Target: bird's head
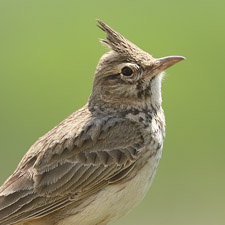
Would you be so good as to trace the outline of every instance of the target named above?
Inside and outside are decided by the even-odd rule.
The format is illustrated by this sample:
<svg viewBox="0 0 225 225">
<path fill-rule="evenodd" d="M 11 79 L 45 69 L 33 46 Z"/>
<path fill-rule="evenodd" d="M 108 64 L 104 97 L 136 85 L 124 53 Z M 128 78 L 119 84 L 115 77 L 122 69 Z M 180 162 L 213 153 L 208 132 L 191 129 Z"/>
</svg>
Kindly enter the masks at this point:
<svg viewBox="0 0 225 225">
<path fill-rule="evenodd" d="M 115 108 L 128 108 L 132 107 L 139 108 L 147 107 L 154 104 L 157 108 L 161 106 L 161 82 L 163 74 L 163 71 L 185 58 L 181 56 L 172 56 L 156 59 L 126 39 L 120 34 L 98 19 L 99 26 L 106 34 L 106 40 L 99 40 L 105 45 L 110 48 L 110 51 L 102 56 L 98 64 L 95 75 L 92 95 L 91 96 L 89 102 L 96 105 L 100 104 L 109 105 Z"/>
</svg>

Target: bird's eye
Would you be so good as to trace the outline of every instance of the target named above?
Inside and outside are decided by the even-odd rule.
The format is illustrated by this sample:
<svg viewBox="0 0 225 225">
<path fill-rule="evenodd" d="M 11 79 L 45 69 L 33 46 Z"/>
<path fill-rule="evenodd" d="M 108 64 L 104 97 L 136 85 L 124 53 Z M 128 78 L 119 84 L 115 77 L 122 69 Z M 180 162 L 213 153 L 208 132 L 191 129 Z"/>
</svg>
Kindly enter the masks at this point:
<svg viewBox="0 0 225 225">
<path fill-rule="evenodd" d="M 127 76 L 131 76 L 133 73 L 133 71 L 130 67 L 126 66 L 124 67 L 123 67 L 121 71 L 122 75 Z"/>
</svg>

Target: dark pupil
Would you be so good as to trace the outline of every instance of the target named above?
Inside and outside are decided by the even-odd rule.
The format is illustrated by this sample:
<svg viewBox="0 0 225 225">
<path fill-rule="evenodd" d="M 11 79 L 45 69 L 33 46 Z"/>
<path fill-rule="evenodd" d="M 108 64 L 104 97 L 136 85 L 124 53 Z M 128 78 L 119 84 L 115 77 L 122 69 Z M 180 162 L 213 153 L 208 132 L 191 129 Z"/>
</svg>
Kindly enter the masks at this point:
<svg viewBox="0 0 225 225">
<path fill-rule="evenodd" d="M 124 76 L 129 76 L 133 74 L 133 73 L 132 69 L 128 67 L 126 67 L 122 68 L 122 71 L 121 71 Z"/>
</svg>

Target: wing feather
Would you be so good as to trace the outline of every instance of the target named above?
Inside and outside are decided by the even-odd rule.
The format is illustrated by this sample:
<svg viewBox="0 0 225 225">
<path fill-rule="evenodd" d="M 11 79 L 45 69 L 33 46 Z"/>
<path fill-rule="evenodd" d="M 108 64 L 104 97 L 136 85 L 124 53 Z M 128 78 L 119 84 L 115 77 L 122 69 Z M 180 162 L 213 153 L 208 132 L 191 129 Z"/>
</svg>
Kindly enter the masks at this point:
<svg viewBox="0 0 225 225">
<path fill-rule="evenodd" d="M 111 116 L 107 116 L 103 118 L 92 118 L 90 115 L 85 117 L 88 114 L 87 107 L 68 118 L 63 122 L 37 141 L 25 156 L 14 173 L 3 185 L 0 190 L 0 225 L 10 224 L 44 216 L 70 204 L 84 199 L 100 190 L 111 183 L 123 178 L 133 167 L 143 145 L 143 138 L 139 128 L 135 123 L 122 118 L 116 118 Z M 22 177 L 20 173 L 24 174 Z M 86 110 L 86 113 L 82 112 Z"/>
</svg>

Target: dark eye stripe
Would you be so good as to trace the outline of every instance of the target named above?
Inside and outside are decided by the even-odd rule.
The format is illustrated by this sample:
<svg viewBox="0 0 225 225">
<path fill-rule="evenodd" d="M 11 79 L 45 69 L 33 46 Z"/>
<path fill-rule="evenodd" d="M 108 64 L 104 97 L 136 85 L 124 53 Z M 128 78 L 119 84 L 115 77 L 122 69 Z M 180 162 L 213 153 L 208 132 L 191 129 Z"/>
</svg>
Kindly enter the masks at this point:
<svg viewBox="0 0 225 225">
<path fill-rule="evenodd" d="M 113 75 L 109 75 L 105 77 L 105 79 L 110 80 L 112 80 L 120 78 L 120 74 L 111 74 Z"/>
</svg>

